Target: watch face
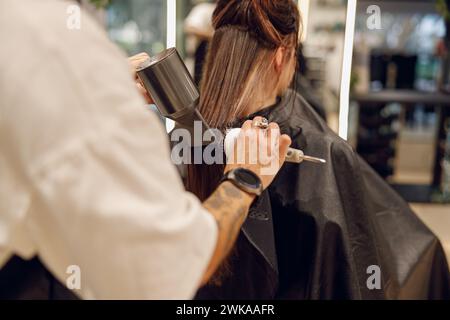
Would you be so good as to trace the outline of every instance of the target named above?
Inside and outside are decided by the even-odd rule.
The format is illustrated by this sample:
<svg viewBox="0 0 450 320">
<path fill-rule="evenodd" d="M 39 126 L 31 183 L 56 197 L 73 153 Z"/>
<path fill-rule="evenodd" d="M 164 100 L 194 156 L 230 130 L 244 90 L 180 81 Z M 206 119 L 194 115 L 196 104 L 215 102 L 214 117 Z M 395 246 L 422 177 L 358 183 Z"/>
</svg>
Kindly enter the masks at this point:
<svg viewBox="0 0 450 320">
<path fill-rule="evenodd" d="M 243 169 L 237 169 L 234 173 L 237 179 L 238 179 L 242 182 L 252 187 L 257 188 L 259 187 L 261 182 L 259 178 L 256 174 L 251 171 Z"/>
</svg>

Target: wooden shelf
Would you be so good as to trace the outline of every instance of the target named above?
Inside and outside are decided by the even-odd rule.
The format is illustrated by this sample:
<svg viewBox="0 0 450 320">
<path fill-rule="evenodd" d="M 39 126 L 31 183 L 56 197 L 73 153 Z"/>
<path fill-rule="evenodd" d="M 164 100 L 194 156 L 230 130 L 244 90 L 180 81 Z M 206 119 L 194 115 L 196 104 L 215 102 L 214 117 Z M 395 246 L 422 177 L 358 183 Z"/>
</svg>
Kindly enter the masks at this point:
<svg viewBox="0 0 450 320">
<path fill-rule="evenodd" d="M 450 107 L 450 94 L 445 94 L 440 92 L 434 93 L 423 92 L 412 90 L 384 90 L 376 92 L 371 92 L 363 94 L 356 94 L 351 96 L 351 100 L 364 105 L 361 107 L 369 107 L 370 105 L 384 103 L 399 103 L 412 106 L 416 104 L 433 105 L 440 105 L 446 107 Z"/>
</svg>

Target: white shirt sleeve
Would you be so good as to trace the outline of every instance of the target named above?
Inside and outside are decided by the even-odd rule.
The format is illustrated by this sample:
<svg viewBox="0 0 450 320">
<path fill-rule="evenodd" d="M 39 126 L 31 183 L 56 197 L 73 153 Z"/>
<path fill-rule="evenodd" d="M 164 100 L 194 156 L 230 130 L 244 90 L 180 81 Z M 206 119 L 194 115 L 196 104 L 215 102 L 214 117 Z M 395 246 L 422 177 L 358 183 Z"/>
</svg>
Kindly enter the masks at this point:
<svg viewBox="0 0 450 320">
<path fill-rule="evenodd" d="M 185 299 L 193 297 L 209 262 L 217 241 L 217 227 L 213 218 L 193 195 L 186 192 L 170 159 L 168 143 L 163 126 L 155 116 L 145 109 L 144 102 L 135 89 L 125 57 L 107 38 L 104 32 L 84 14 L 81 30 L 69 30 L 66 26 L 66 8 L 69 3 L 64 1 L 4 0 L 0 6 L 0 17 L 0 33 L 5 49 L 0 52 L 0 141 L 0 169 L 9 172 L 0 183 L 0 209 L 0 258 L 13 253 L 30 256 L 35 253 L 63 284 L 71 276 L 65 272 L 69 266 L 79 266 L 81 273 L 81 289 L 74 291 L 84 298 L 107 299 Z"/>
<path fill-rule="evenodd" d="M 86 297 L 103 298 L 144 298 L 185 299 L 193 296 L 208 263 L 215 245 L 216 237 L 215 221 L 194 196 L 185 192 L 170 161 L 166 146 L 162 143 L 164 136 L 155 132 L 156 119 L 140 114 L 135 114 L 139 119 L 124 114 L 116 125 L 87 135 L 82 139 L 70 142 L 64 149 L 46 158 L 45 165 L 34 169 L 32 178 L 37 190 L 37 195 L 40 200 L 39 209 L 29 217 L 34 222 L 33 233 L 37 237 L 38 251 L 51 268 L 56 266 L 56 273 L 64 272 L 68 265 L 77 265 L 82 269 L 82 292 L 86 292 Z M 65 257 L 65 264 L 59 265 L 58 253 Z"/>
</svg>

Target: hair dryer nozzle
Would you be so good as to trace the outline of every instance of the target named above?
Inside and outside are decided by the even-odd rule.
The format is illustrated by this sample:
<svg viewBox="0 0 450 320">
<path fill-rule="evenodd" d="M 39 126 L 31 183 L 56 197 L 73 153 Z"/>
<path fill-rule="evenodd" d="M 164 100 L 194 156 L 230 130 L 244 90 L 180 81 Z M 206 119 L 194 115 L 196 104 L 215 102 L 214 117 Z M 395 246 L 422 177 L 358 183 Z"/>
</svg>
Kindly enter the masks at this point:
<svg viewBox="0 0 450 320">
<path fill-rule="evenodd" d="M 137 71 L 138 76 L 141 80 L 145 88 L 154 100 L 156 106 L 162 115 L 173 120 L 184 127 L 191 128 L 195 121 L 202 121 L 206 127 L 207 125 L 196 109 L 200 97 L 199 92 L 183 61 L 175 48 L 170 48 L 151 58 L 141 64 Z"/>
</svg>

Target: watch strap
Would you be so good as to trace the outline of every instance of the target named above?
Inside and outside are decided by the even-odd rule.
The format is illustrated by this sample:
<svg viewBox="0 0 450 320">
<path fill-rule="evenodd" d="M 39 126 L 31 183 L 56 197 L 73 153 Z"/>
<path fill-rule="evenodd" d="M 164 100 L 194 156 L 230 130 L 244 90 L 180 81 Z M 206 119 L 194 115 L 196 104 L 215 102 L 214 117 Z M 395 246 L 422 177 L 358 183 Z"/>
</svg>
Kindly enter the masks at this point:
<svg viewBox="0 0 450 320">
<path fill-rule="evenodd" d="M 238 169 L 231 170 L 226 173 L 225 174 L 222 178 L 220 182 L 221 183 L 225 181 L 229 181 L 230 182 L 238 188 L 243 191 L 249 194 L 259 196 L 262 194 L 263 190 L 263 186 L 261 180 L 256 174 L 251 171 L 247 169 L 242 168 L 238 168 Z M 255 177 L 258 181 L 258 186 L 251 186 L 251 185 L 240 180 L 237 175 L 235 175 L 236 170 L 243 170 Z"/>
</svg>

